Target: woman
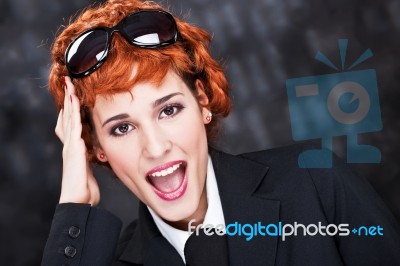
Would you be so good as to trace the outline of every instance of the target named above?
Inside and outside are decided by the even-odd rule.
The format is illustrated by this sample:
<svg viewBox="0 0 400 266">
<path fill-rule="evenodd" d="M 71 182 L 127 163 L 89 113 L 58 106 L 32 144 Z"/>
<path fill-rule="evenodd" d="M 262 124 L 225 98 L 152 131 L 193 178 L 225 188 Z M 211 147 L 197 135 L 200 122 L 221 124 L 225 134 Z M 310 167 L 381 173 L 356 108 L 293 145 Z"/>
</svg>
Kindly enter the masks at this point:
<svg viewBox="0 0 400 266">
<path fill-rule="evenodd" d="M 191 265 L 370 265 L 400 263 L 400 242 L 398 225 L 368 184 L 354 175 L 337 161 L 334 170 L 298 169 L 297 156 L 301 151 L 301 146 L 233 156 L 208 148 L 217 131 L 219 120 L 229 114 L 230 106 L 228 83 L 220 66 L 209 54 L 208 47 L 211 38 L 208 33 L 173 16 L 157 4 L 150 2 L 111 0 L 103 4 L 88 8 L 57 37 L 52 49 L 52 66 L 50 76 L 50 89 L 60 110 L 55 133 L 64 144 L 63 157 L 62 190 L 43 258 L 43 265 Z M 118 219 L 106 211 L 95 207 L 100 199 L 99 189 L 90 167 L 91 161 L 111 168 L 121 182 L 141 201 L 138 220 L 129 225 L 118 243 L 120 224 Z M 196 244 L 196 236 L 200 225 L 231 226 L 237 231 L 227 231 L 229 237 L 197 237 L 209 242 Z M 299 227 L 299 235 L 284 238 L 280 233 L 272 231 L 280 224 L 318 225 L 318 234 Z M 376 235 L 364 236 L 349 233 L 352 228 L 361 226 L 372 228 Z M 189 243 L 202 250 L 198 258 Z M 339 225 L 343 226 L 345 235 L 339 235 Z M 194 232 L 189 240 L 188 230 Z"/>
</svg>

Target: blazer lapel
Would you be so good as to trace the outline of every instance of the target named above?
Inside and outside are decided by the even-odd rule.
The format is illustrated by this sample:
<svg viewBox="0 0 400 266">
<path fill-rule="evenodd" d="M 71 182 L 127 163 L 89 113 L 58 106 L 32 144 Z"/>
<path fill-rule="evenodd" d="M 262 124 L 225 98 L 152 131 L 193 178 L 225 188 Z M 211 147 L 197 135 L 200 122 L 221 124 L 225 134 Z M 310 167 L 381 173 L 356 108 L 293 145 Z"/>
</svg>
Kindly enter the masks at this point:
<svg viewBox="0 0 400 266">
<path fill-rule="evenodd" d="M 162 236 L 154 222 L 146 206 L 140 202 L 138 224 L 136 230 L 124 251 L 120 257 L 120 260 L 125 262 L 148 266 L 170 265 L 173 266 L 184 266 L 182 259 L 172 245 Z"/>
<path fill-rule="evenodd" d="M 216 177 L 226 224 L 231 224 L 242 225 L 242 230 L 236 226 L 238 233 L 234 236 L 228 236 L 228 244 L 230 265 L 274 265 L 277 249 L 278 237 L 268 236 L 262 236 L 258 230 L 252 232 L 255 224 L 264 226 L 268 224 L 273 224 L 277 225 L 279 221 L 279 211 L 280 203 L 278 200 L 270 199 L 265 195 L 257 193 L 257 189 L 265 182 L 265 177 L 268 171 L 268 167 L 244 158 L 230 155 L 210 149 L 210 152 Z M 255 234 L 253 238 L 249 237 L 249 233 Z M 232 227 L 229 232 L 233 232 L 236 227 Z M 242 233 L 239 236 L 239 232 L 246 232 L 247 236 Z M 248 225 L 243 228 L 244 223 Z"/>
<path fill-rule="evenodd" d="M 220 196 L 226 225 L 235 223 L 246 224 L 257 224 L 266 225 L 271 223 L 278 224 L 279 220 L 279 210 L 280 202 L 257 192 L 259 186 L 265 182 L 265 177 L 268 171 L 268 167 L 244 158 L 230 155 L 210 149 L 210 154 L 212 159 Z M 121 261 L 140 265 L 151 266 L 165 265 L 178 266 L 184 266 L 182 259 L 171 244 L 161 235 L 145 205 L 140 202 L 138 225 L 131 239 L 120 257 Z M 242 235 L 228 236 L 228 244 L 230 265 L 274 265 L 277 248 L 278 237 L 260 236 L 258 232 L 251 240 L 246 241 L 247 236 Z M 243 231 L 249 232 L 249 227 Z"/>
</svg>

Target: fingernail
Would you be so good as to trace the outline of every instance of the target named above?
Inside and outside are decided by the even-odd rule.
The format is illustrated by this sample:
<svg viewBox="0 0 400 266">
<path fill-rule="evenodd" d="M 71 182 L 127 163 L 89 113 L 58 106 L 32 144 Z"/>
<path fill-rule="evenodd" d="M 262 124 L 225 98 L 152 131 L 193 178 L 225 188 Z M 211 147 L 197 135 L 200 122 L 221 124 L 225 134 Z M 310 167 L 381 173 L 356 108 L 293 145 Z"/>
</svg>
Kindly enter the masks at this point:
<svg viewBox="0 0 400 266">
<path fill-rule="evenodd" d="M 66 90 L 68 89 L 67 86 L 66 77 L 64 77 L 64 83 Z"/>
</svg>

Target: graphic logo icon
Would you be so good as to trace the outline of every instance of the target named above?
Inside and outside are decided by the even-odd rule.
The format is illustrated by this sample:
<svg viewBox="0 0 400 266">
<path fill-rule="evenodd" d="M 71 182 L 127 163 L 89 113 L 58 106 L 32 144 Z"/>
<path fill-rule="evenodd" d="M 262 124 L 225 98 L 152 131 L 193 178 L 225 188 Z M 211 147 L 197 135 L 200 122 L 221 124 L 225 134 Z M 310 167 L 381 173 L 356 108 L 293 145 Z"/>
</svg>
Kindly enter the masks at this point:
<svg viewBox="0 0 400 266">
<path fill-rule="evenodd" d="M 374 146 L 358 144 L 357 134 L 380 131 L 382 127 L 376 73 L 374 69 L 351 71 L 352 68 L 373 56 L 372 51 L 368 48 L 345 72 L 345 62 L 348 39 L 338 40 L 341 59 L 341 72 L 329 74 L 289 79 L 286 82 L 293 139 L 297 141 L 316 139 L 321 139 L 321 149 L 308 150 L 300 154 L 298 161 L 301 168 L 332 168 L 332 139 L 336 136 L 347 136 L 347 163 L 378 163 L 382 160 L 380 150 Z M 328 58 L 318 51 L 315 58 L 334 69 L 340 71 Z"/>
</svg>

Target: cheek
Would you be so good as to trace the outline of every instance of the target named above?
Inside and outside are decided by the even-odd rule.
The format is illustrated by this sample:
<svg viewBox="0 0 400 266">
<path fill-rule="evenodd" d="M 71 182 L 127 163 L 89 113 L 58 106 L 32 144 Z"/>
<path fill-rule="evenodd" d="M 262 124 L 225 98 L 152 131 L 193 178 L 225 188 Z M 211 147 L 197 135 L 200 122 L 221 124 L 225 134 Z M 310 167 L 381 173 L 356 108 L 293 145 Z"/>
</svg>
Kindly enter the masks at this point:
<svg viewBox="0 0 400 266">
<path fill-rule="evenodd" d="M 140 159 L 136 149 L 124 143 L 123 145 L 111 145 L 111 149 L 107 150 L 107 155 L 109 163 L 114 173 L 121 182 L 137 197 L 142 201 L 146 202 L 142 195 L 143 195 L 142 189 L 145 185 L 146 181 L 143 177 L 143 174 L 140 173 L 138 165 Z"/>
<path fill-rule="evenodd" d="M 134 142 L 128 135 L 119 139 L 113 139 L 105 141 L 102 145 L 105 152 L 107 156 L 108 161 L 112 169 L 119 179 L 124 179 L 124 176 L 131 175 L 135 176 L 139 174 L 137 172 L 138 168 L 134 166 L 138 166 L 138 150 L 134 148 Z"/>
<path fill-rule="evenodd" d="M 197 149 L 201 143 L 207 145 L 207 140 L 205 126 L 203 122 L 201 117 L 193 115 L 188 117 L 183 121 L 176 125 L 173 129 L 168 131 L 171 133 L 170 138 L 174 143 L 182 148 L 186 147 L 187 148 L 192 148 Z"/>
<path fill-rule="evenodd" d="M 174 137 L 174 144 L 183 150 L 191 149 L 195 149 L 202 142 L 203 138 L 200 129 L 198 130 L 193 130 L 193 128 L 189 129 L 187 127 L 187 129 L 177 132 L 177 133 Z"/>
</svg>

